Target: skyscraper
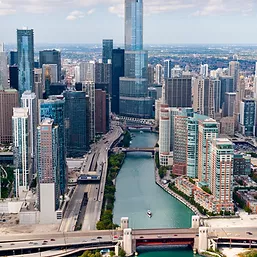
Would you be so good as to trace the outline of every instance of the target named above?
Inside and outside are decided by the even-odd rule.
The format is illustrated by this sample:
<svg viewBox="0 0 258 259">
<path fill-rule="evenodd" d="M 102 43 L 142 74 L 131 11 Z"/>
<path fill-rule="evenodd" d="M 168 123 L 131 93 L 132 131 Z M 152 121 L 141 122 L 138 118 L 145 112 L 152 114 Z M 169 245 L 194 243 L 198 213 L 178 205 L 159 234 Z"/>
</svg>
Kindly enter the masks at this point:
<svg viewBox="0 0 258 259">
<path fill-rule="evenodd" d="M 200 70 L 200 75 L 204 78 L 208 77 L 209 73 L 208 72 L 208 64 L 207 64 L 202 65 L 201 63 Z"/>
<path fill-rule="evenodd" d="M 181 69 L 179 65 L 175 65 L 174 68 L 171 69 L 171 77 L 174 78 L 181 78 L 183 73 L 183 69 L 182 68 Z"/>
<path fill-rule="evenodd" d="M 13 156 L 15 176 L 15 187 L 14 189 L 15 193 L 15 197 L 20 197 L 24 191 L 28 191 L 29 187 L 30 180 L 29 166 L 30 168 L 30 158 L 28 150 L 29 146 L 29 129 L 28 124 L 29 112 L 28 108 L 13 108 L 12 124 L 13 134 Z"/>
<path fill-rule="evenodd" d="M 183 76 L 179 78 L 178 77 L 165 79 L 165 100 L 169 107 L 191 107 L 192 105 L 192 81 L 191 77 L 185 76 Z"/>
<path fill-rule="evenodd" d="M 105 134 L 107 131 L 107 119 L 106 112 L 107 114 L 106 107 L 106 91 L 104 91 L 101 89 L 95 89 L 95 127 L 96 133 L 98 133 Z"/>
<path fill-rule="evenodd" d="M 18 91 L 19 89 L 18 84 L 19 86 L 18 81 L 18 67 L 15 65 L 11 66 L 9 66 L 9 74 L 10 84 L 10 88 L 15 89 Z"/>
<path fill-rule="evenodd" d="M 86 153 L 89 148 L 89 115 L 88 111 L 89 103 L 89 97 L 87 97 L 85 92 L 77 91 L 67 91 L 63 93 L 65 100 L 65 113 L 66 129 L 67 151 L 67 157 L 78 157 L 82 156 Z"/>
<path fill-rule="evenodd" d="M 18 51 L 10 51 L 10 57 L 9 64 L 10 66 L 17 65 L 18 65 Z"/>
<path fill-rule="evenodd" d="M 64 195 L 66 188 L 67 181 L 66 170 L 66 149 L 65 134 L 64 115 L 65 109 L 64 111 L 65 100 L 59 99 L 58 99 L 53 96 L 53 97 L 46 100 L 39 100 L 39 120 L 41 121 L 47 118 L 54 120 L 54 125 L 58 125 L 59 145 L 59 156 L 60 184 L 60 191 L 61 195 Z"/>
<path fill-rule="evenodd" d="M 60 186 L 60 176 L 59 165 L 60 167 L 59 158 L 60 154 L 59 149 L 59 143 L 58 126 L 54 124 L 54 120 L 46 118 L 40 124 L 37 128 L 37 144 L 38 148 L 37 155 L 38 156 L 37 161 L 38 183 L 39 185 L 39 201 L 40 219 L 40 223 L 49 224 L 55 223 L 57 218 L 55 213 L 59 206 Z"/>
<path fill-rule="evenodd" d="M 161 64 L 157 64 L 155 67 L 155 83 L 157 84 L 161 84 L 162 82 L 162 66 Z"/>
<path fill-rule="evenodd" d="M 34 34 L 32 29 L 25 29 L 19 30 L 18 28 L 17 33 L 17 38 L 18 60 L 18 67 L 19 71 L 18 75 L 19 81 L 19 91 L 20 97 L 24 91 L 28 90 L 33 91 L 34 87 L 34 77 L 33 73 L 34 69 Z"/>
<path fill-rule="evenodd" d="M 236 93 L 226 92 L 225 95 L 225 101 L 223 107 L 223 117 L 232 117 L 234 114 L 236 102 Z"/>
<path fill-rule="evenodd" d="M 165 60 L 164 63 L 164 79 L 166 80 L 167 78 L 171 78 L 172 61 L 170 60 Z"/>
<path fill-rule="evenodd" d="M 16 90 L 12 89 L 6 89 L 8 90 L 0 91 L 0 143 L 4 143 L 8 144 L 12 142 L 12 122 L 13 108 L 19 106 L 19 102 L 18 93 Z"/>
<path fill-rule="evenodd" d="M 154 67 L 150 64 L 148 64 L 148 86 L 152 86 L 154 82 Z"/>
<path fill-rule="evenodd" d="M 232 61 L 230 62 L 229 63 L 229 76 L 233 77 L 233 90 L 235 93 L 238 88 L 239 75 L 240 65 L 238 61 Z"/>
<path fill-rule="evenodd" d="M 55 49 L 51 50 L 44 50 L 39 52 L 39 58 L 40 68 L 42 68 L 44 64 L 56 64 L 57 66 L 57 81 L 60 81 L 61 79 L 61 52 L 58 50 Z"/>
<path fill-rule="evenodd" d="M 113 40 L 111 39 L 103 39 L 102 46 L 102 57 L 103 63 L 108 63 L 109 58 L 111 60 L 112 60 L 112 56 L 113 44 Z"/>
<path fill-rule="evenodd" d="M 153 100 L 148 97 L 148 83 L 147 72 L 148 56 L 147 51 L 143 50 L 143 0 L 125 0 L 125 76 L 120 78 L 120 114 L 122 115 L 135 117 L 148 118 L 152 117 L 152 110 Z"/>
<path fill-rule="evenodd" d="M 105 91 L 111 95 L 112 91 L 112 65 L 109 60 L 107 63 L 100 62 L 96 62 L 95 65 L 95 84 L 100 84 L 105 85 Z"/>
<path fill-rule="evenodd" d="M 8 72 L 7 59 L 7 55 L 4 51 L 4 46 L 2 43 L 0 50 L 0 90 L 3 90 L 8 88 Z"/>
<path fill-rule="evenodd" d="M 119 114 L 119 78 L 124 76 L 124 49 L 123 49 L 117 48 L 119 49 L 113 49 L 112 54 L 112 82 L 111 101 L 111 111 L 116 114 Z"/>
<path fill-rule="evenodd" d="M 95 62 L 93 61 L 89 61 L 91 62 L 81 62 L 79 66 L 80 66 L 80 82 L 91 81 L 95 81 Z"/>
<path fill-rule="evenodd" d="M 225 93 L 228 92 L 234 92 L 233 77 L 229 76 L 221 76 L 222 77 L 219 77 L 220 82 L 221 80 L 221 95 L 220 108 L 222 108 L 225 100 Z"/>
</svg>

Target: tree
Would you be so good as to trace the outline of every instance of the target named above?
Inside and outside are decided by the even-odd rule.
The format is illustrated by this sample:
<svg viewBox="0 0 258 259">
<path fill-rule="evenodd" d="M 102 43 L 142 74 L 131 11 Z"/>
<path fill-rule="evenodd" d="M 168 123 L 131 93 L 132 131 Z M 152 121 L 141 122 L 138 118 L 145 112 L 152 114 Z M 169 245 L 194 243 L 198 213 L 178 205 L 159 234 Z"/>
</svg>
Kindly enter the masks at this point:
<svg viewBox="0 0 258 259">
<path fill-rule="evenodd" d="M 125 257 L 126 256 L 126 252 L 121 248 L 119 248 L 118 256 L 121 257 Z"/>
<path fill-rule="evenodd" d="M 115 256 L 115 252 L 114 251 L 110 251 L 110 255 L 111 257 Z"/>
</svg>

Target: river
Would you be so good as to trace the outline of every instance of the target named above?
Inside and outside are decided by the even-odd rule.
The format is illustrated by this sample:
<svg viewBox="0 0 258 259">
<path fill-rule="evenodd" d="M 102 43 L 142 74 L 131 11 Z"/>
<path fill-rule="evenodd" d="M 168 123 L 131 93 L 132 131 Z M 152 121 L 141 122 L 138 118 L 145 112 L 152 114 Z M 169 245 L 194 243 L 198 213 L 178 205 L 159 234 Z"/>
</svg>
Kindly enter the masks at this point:
<svg viewBox="0 0 258 259">
<path fill-rule="evenodd" d="M 154 160 L 149 153 L 129 153 L 126 158 L 117 178 L 116 183 L 116 199 L 114 207 L 114 222 L 120 225 L 120 217 L 129 217 L 129 225 L 133 228 L 180 228 L 187 228 L 191 226 L 191 217 L 193 214 L 191 210 L 161 189 L 159 186 L 155 184 L 154 175 Z M 192 251 L 186 248 L 179 248 L 161 249 L 152 250 L 154 249 L 140 251 L 140 256 L 148 256 L 152 257 L 171 256 L 173 257 L 184 256 L 188 257 L 193 255 Z M 153 133 L 148 133 L 132 132 L 136 136 L 133 137 L 131 147 L 153 147 L 157 141 L 158 135 Z M 149 208 L 153 214 L 152 218 L 148 218 L 146 213 Z"/>
</svg>

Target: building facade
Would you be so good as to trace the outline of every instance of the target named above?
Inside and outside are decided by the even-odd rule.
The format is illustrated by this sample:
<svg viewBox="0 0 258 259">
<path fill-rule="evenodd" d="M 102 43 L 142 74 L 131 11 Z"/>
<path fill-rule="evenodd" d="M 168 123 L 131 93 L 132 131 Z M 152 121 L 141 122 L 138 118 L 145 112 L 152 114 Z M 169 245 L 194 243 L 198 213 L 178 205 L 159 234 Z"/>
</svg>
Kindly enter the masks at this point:
<svg viewBox="0 0 258 259">
<path fill-rule="evenodd" d="M 113 44 L 113 40 L 111 39 L 103 39 L 102 46 L 102 57 L 103 63 L 108 63 L 108 60 L 112 60 L 112 56 Z"/>
</svg>

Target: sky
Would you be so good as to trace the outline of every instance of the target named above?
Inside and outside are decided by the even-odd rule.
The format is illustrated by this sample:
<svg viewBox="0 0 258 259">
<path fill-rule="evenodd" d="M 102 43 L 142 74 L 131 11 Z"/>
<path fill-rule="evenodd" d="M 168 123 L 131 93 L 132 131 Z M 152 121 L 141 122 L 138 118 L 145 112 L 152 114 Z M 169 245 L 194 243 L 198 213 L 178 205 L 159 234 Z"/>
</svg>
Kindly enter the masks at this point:
<svg viewBox="0 0 258 259">
<path fill-rule="evenodd" d="M 43 43 L 76 43 L 80 44 L 101 43 L 104 38 L 114 39 L 114 44 L 120 44 L 124 42 L 124 0 L 0 0 L 0 42 L 11 43 L 16 43 L 16 29 L 26 27 L 34 29 L 34 40 L 36 44 Z M 221 44 L 257 44 L 257 0 L 144 0 L 144 44 Z"/>
</svg>

